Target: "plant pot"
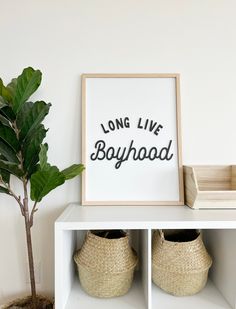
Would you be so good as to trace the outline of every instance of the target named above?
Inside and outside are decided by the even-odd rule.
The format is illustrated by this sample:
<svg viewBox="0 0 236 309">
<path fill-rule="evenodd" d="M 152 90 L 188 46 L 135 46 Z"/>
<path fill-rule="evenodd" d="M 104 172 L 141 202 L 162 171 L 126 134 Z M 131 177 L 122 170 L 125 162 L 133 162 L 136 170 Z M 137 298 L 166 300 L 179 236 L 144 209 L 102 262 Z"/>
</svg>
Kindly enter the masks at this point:
<svg viewBox="0 0 236 309">
<path fill-rule="evenodd" d="M 133 278 L 134 270 L 138 260 L 136 252 L 130 247 L 128 235 L 124 232 L 114 230 L 110 231 L 88 232 L 81 250 L 77 251 L 74 258 L 78 268 L 79 277 L 82 287 L 89 295 L 104 298 L 114 297 L 123 295 L 127 293 L 131 286 Z"/>
<path fill-rule="evenodd" d="M 203 289 L 207 281 L 208 271 L 212 263 L 212 259 L 208 254 L 202 240 L 201 234 L 196 230 L 167 230 L 161 231 L 155 231 L 153 235 L 152 258 L 152 278 L 154 283 L 166 292 L 176 296 L 184 296 L 196 294 Z"/>
<path fill-rule="evenodd" d="M 22 308 L 27 309 L 32 309 L 31 302 L 31 296 L 27 296 L 15 300 L 3 306 L 2 309 L 18 309 Z M 53 309 L 54 307 L 54 302 L 50 299 L 46 297 L 39 295 L 37 295 L 37 300 L 38 302 L 37 309 Z"/>
</svg>

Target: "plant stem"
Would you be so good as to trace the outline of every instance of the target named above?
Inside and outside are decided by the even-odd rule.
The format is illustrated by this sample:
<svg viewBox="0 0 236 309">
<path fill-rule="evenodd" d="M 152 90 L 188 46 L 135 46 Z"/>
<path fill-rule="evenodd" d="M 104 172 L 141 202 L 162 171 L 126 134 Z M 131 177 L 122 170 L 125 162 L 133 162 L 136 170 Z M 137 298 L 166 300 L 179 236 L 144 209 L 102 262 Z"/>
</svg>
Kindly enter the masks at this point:
<svg viewBox="0 0 236 309">
<path fill-rule="evenodd" d="M 33 224 L 33 217 L 34 213 L 36 210 L 36 202 L 31 213 L 30 215 L 29 212 L 28 198 L 27 185 L 27 176 L 26 174 L 21 178 L 23 185 L 24 192 L 23 205 L 22 205 L 20 197 L 19 200 L 16 195 L 11 191 L 10 192 L 10 193 L 18 202 L 21 208 L 22 215 L 24 216 L 25 222 L 26 239 L 27 243 L 28 262 L 29 266 L 30 279 L 31 289 L 32 309 L 37 309 L 37 300 L 36 289 L 35 278 L 34 265 L 33 250 L 32 245 L 31 228 Z M 23 162 L 24 162 L 22 153 L 22 149 L 21 149 L 18 154 L 18 158 L 20 162 L 20 166 L 23 173 L 24 173 L 24 166 Z M 19 130 L 17 127 L 16 122 L 15 120 L 12 124 L 18 140 L 19 140 Z"/>
<path fill-rule="evenodd" d="M 35 202 L 32 209 L 30 216 L 30 227 L 34 226 L 33 225 L 33 223 L 34 213 L 39 209 L 35 208 L 37 207 L 37 203 L 35 200 Z"/>
<path fill-rule="evenodd" d="M 36 309 L 37 307 L 36 288 L 35 280 L 34 265 L 33 253 L 32 244 L 31 229 L 31 225 L 29 211 L 28 204 L 27 185 L 26 181 L 23 182 L 24 188 L 24 200 L 23 198 L 24 211 L 25 217 L 24 215 L 25 221 L 26 238 L 27 244 L 28 258 L 30 277 L 31 290 L 32 300 L 32 309 Z"/>
</svg>

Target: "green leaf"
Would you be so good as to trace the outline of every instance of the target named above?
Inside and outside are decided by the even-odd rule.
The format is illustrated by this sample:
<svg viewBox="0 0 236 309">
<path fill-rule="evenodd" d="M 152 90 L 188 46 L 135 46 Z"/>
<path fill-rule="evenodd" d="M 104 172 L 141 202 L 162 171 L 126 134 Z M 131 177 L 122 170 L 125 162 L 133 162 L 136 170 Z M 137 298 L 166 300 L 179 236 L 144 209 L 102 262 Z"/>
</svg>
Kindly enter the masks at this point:
<svg viewBox="0 0 236 309">
<path fill-rule="evenodd" d="M 41 170 L 48 170 L 50 168 L 50 164 L 47 163 L 47 158 L 48 144 L 45 143 L 45 144 L 40 145 L 40 151 L 39 155 L 40 167 Z"/>
<path fill-rule="evenodd" d="M 4 86 L 2 79 L 0 77 L 0 95 L 3 99 L 5 103 L 9 103 L 12 99 L 11 93 L 10 92 L 8 88 Z M 1 99 L 0 102 L 2 101 Z"/>
<path fill-rule="evenodd" d="M 6 102 L 2 96 L 0 96 L 0 108 L 3 108 L 1 107 L 7 106 L 6 103 Z"/>
<path fill-rule="evenodd" d="M 12 163 L 17 163 L 18 165 L 19 161 L 14 150 L 9 146 L 1 139 L 0 140 L 0 154 L 4 156 L 7 160 L 8 161 Z"/>
<path fill-rule="evenodd" d="M 16 117 L 11 107 L 10 106 L 6 106 L 0 109 L 0 113 L 5 117 L 11 122 L 15 120 Z"/>
<path fill-rule="evenodd" d="M 16 152 L 18 152 L 20 148 L 20 144 L 19 143 L 16 135 L 14 131 L 14 130 L 7 126 L 0 124 L 0 138 L 9 146 Z"/>
<path fill-rule="evenodd" d="M 2 79 L 0 77 L 0 109 L 7 105 L 6 97 L 8 92 L 7 88 L 3 85 Z"/>
<path fill-rule="evenodd" d="M 3 181 L 8 184 L 10 183 L 10 173 L 9 171 L 4 169 L 0 169 L 0 176 L 1 176 Z M 0 156 L 0 160 L 3 160 L 4 162 L 5 158 L 5 157 L 1 155 Z"/>
<path fill-rule="evenodd" d="M 0 193 L 10 194 L 9 190 L 1 186 L 0 187 Z"/>
<path fill-rule="evenodd" d="M 16 114 L 20 108 L 21 108 L 22 104 L 26 102 L 29 98 L 38 88 L 41 82 L 42 74 L 39 70 L 34 70 L 33 68 L 29 67 L 23 70 L 22 74 L 18 77 L 16 81 L 14 79 L 13 81 L 8 87 L 8 89 L 12 89 L 10 90 L 13 96 L 13 109 Z"/>
<path fill-rule="evenodd" d="M 10 180 L 10 175 L 9 171 L 2 169 L 0 169 L 0 174 L 2 178 L 5 183 L 9 184 Z"/>
<path fill-rule="evenodd" d="M 32 133 L 31 136 L 27 138 L 24 142 L 22 146 L 22 150 L 24 161 L 24 169 L 27 173 L 29 178 L 32 173 L 34 173 L 36 169 L 35 165 L 38 163 L 39 159 L 40 146 L 42 143 L 47 131 L 41 123 Z"/>
<path fill-rule="evenodd" d="M 9 162 L 4 160 L 0 159 L 0 169 L 3 170 L 1 169 L 5 170 L 19 178 L 24 175 L 23 174 L 22 171 L 19 169 L 18 164 Z"/>
<path fill-rule="evenodd" d="M 31 190 L 30 197 L 31 195 L 31 200 L 38 202 L 40 202 L 44 196 L 45 196 L 51 191 L 65 182 L 65 178 L 63 174 L 63 173 L 60 172 L 56 166 L 51 166 L 46 170 L 40 170 L 34 173 L 30 178 Z"/>
<path fill-rule="evenodd" d="M 66 180 L 72 179 L 73 178 L 77 176 L 82 173 L 82 172 L 85 168 L 83 164 L 74 164 L 69 167 L 61 171 L 64 175 Z"/>
<path fill-rule="evenodd" d="M 11 105 L 13 100 L 13 99 L 15 95 L 17 84 L 17 78 L 13 78 L 9 84 L 8 84 L 6 88 L 7 88 L 11 96 Z"/>
<path fill-rule="evenodd" d="M 0 115 L 0 123 L 3 125 L 10 127 L 10 123 L 8 119 L 1 114 Z"/>
<path fill-rule="evenodd" d="M 38 101 L 34 103 L 30 102 L 26 102 L 22 107 L 17 116 L 16 120 L 17 126 L 20 130 L 20 139 L 21 141 L 30 136 L 32 132 L 44 119 L 47 114 L 48 114 L 51 104 L 46 104 L 46 103 L 42 101 Z"/>
</svg>

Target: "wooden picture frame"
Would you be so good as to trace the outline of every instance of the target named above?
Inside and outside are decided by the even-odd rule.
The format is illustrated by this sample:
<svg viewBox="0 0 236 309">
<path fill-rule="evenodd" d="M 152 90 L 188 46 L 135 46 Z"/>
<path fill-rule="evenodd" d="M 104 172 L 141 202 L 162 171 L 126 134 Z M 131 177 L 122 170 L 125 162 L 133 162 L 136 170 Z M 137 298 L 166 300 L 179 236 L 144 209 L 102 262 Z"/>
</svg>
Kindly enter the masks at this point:
<svg viewBox="0 0 236 309">
<path fill-rule="evenodd" d="M 180 103 L 179 74 L 82 74 L 82 163 L 86 166 L 82 176 L 82 205 L 184 205 L 183 172 L 181 150 Z"/>
</svg>

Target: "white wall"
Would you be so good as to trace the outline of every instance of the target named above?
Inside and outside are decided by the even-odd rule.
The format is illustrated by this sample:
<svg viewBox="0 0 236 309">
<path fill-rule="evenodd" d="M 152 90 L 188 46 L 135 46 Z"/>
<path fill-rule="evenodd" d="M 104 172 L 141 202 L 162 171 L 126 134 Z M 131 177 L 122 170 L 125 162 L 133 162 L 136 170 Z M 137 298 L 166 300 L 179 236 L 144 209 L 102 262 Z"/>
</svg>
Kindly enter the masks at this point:
<svg viewBox="0 0 236 309">
<path fill-rule="evenodd" d="M 185 164 L 196 163 L 217 163 L 228 164 L 236 161 L 236 131 L 235 126 L 236 104 L 235 78 L 236 64 L 236 21 L 235 16 L 236 4 L 235 0 L 115 0 L 0 0 L 0 76 L 6 81 L 20 73 L 23 68 L 30 65 L 43 71 L 43 84 L 35 97 L 52 102 L 51 112 L 45 124 L 50 128 L 47 138 L 50 147 L 49 152 L 49 161 L 63 168 L 72 163 L 80 161 L 80 74 L 86 72 L 148 72 L 181 72 L 183 151 L 183 160 Z M 6 196 L 0 196 L 0 304 L 30 288 L 25 279 L 25 249 L 23 221 L 15 203 Z M 36 217 L 34 229 L 35 260 L 41 261 L 42 273 L 39 289 L 49 293 L 53 291 L 53 222 L 68 202 L 79 200 L 79 178 L 58 189 L 45 198 Z"/>
</svg>

